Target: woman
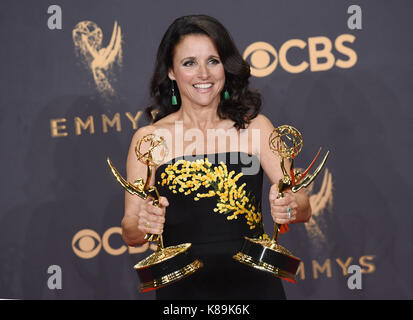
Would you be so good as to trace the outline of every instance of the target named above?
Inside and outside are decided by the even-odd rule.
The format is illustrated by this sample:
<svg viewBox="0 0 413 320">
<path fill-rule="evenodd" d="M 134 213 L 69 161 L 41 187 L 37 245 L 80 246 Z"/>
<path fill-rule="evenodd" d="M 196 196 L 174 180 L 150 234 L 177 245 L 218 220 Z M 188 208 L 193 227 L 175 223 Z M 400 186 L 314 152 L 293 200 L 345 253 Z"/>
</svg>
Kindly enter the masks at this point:
<svg viewBox="0 0 413 320">
<path fill-rule="evenodd" d="M 260 208 L 263 171 L 272 183 L 269 195 L 272 219 L 279 224 L 285 224 L 309 221 L 311 210 L 308 198 L 304 192 L 293 193 L 287 190 L 283 199 L 277 199 L 277 183 L 283 176 L 280 166 L 280 159 L 269 149 L 268 138 L 275 126 L 259 112 L 261 101 L 259 93 L 248 90 L 249 66 L 243 59 L 225 28 L 214 18 L 203 15 L 192 15 L 176 19 L 166 32 L 159 46 L 155 70 L 151 84 L 151 94 L 156 103 L 145 111 L 153 120 L 151 125 L 140 128 L 133 137 L 127 161 L 127 180 L 133 181 L 140 177 L 145 177 L 147 168 L 144 164 L 137 162 L 134 148 L 138 140 L 149 133 L 166 133 L 170 152 L 169 161 L 158 166 L 151 182 L 156 185 L 161 196 L 160 207 L 154 207 L 149 200 L 144 200 L 126 193 L 125 206 L 125 215 L 122 221 L 123 237 L 126 243 L 131 246 L 143 244 L 145 233 L 163 234 L 165 246 L 188 242 L 192 243 L 193 254 L 205 264 L 203 268 L 186 278 L 156 291 L 157 299 L 285 299 L 281 281 L 268 273 L 254 270 L 235 261 L 231 258 L 241 247 L 245 236 L 257 237 L 264 233 Z M 245 165 L 245 157 L 260 162 L 257 170 L 244 170 L 253 167 Z M 198 166 L 194 158 L 208 165 Z M 219 188 L 232 191 L 218 193 Z M 203 175 L 195 170 L 204 170 Z"/>
</svg>

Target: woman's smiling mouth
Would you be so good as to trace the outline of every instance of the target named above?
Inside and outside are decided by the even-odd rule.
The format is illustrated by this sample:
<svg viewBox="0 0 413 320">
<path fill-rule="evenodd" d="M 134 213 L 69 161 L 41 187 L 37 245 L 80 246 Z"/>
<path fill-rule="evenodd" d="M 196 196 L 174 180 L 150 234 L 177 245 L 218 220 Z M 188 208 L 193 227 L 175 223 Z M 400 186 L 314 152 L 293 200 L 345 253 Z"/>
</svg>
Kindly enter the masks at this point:
<svg viewBox="0 0 413 320">
<path fill-rule="evenodd" d="M 214 85 L 211 83 L 197 83 L 199 84 L 194 84 L 193 87 L 197 89 L 208 89 L 212 87 Z"/>
</svg>

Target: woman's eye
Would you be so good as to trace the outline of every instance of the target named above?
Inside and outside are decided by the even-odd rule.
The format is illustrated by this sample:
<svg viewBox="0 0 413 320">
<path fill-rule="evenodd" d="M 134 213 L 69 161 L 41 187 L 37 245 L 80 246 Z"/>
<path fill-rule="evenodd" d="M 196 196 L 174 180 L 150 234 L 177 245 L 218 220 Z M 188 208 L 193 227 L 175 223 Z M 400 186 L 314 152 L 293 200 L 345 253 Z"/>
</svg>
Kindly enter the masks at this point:
<svg viewBox="0 0 413 320">
<path fill-rule="evenodd" d="M 190 66 L 194 65 L 194 62 L 192 61 L 186 61 L 186 63 L 185 61 L 183 65 L 186 66 Z"/>
<path fill-rule="evenodd" d="M 189 60 L 189 61 L 184 62 L 183 65 L 185 67 L 191 67 L 196 65 L 196 61 Z M 221 62 L 217 59 L 210 59 L 209 61 L 208 59 L 208 64 L 211 64 L 216 65 L 220 63 Z"/>
</svg>

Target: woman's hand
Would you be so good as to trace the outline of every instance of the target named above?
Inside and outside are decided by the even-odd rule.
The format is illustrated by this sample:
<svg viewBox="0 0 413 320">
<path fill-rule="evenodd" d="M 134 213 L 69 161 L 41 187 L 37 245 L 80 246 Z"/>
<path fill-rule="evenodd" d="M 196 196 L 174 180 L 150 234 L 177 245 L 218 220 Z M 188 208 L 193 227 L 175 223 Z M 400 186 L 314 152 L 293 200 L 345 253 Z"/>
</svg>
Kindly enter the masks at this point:
<svg viewBox="0 0 413 320">
<path fill-rule="evenodd" d="M 274 222 L 281 225 L 296 222 L 297 220 L 299 209 L 299 203 L 296 194 L 289 189 L 283 192 L 284 198 L 277 198 L 278 193 L 276 183 L 271 188 L 269 196 L 271 211 L 271 215 Z"/>
<path fill-rule="evenodd" d="M 259 136 L 260 144 L 254 143 L 259 149 L 254 151 L 259 156 L 262 167 L 272 185 L 270 191 L 269 196 L 272 219 L 278 224 L 285 224 L 303 222 L 307 222 L 311 217 L 311 208 L 308 196 L 304 189 L 294 193 L 289 189 L 283 191 L 284 198 L 278 199 L 278 182 L 284 177 L 284 173 L 280 165 L 282 158 L 271 150 L 268 140 L 275 128 L 269 119 L 263 115 L 259 115 L 253 119 L 249 127 L 252 130 L 256 129 L 260 132 Z M 284 166 L 287 172 L 290 172 L 290 168 L 291 164 L 289 160 L 284 158 Z"/>
<path fill-rule="evenodd" d="M 277 198 L 278 192 L 277 185 L 275 184 L 271 186 L 269 197 L 270 201 L 271 213 L 272 217 L 275 223 L 282 225 L 282 224 L 286 224 L 302 222 L 307 222 L 311 217 L 312 212 L 311 207 L 307 193 L 303 190 L 293 193 L 289 188 L 283 192 L 284 198 Z"/>
<path fill-rule="evenodd" d="M 160 197 L 159 202 L 159 206 L 157 207 L 152 204 L 153 200 L 148 198 L 142 205 L 140 209 L 137 213 L 138 218 L 137 221 L 138 225 L 137 226 L 139 230 L 146 234 L 154 234 L 159 235 L 163 233 L 165 219 L 166 207 L 170 205 L 166 197 Z"/>
<path fill-rule="evenodd" d="M 146 234 L 162 234 L 164 228 L 166 208 L 169 204 L 167 198 L 163 197 L 160 197 L 160 207 L 153 206 L 153 199 L 148 199 L 144 200 L 134 195 L 133 196 L 125 192 L 126 196 L 129 200 L 125 202 L 126 206 L 125 215 L 122 221 L 122 236 L 126 244 L 130 246 L 141 245 L 146 242 L 145 237 Z"/>
</svg>

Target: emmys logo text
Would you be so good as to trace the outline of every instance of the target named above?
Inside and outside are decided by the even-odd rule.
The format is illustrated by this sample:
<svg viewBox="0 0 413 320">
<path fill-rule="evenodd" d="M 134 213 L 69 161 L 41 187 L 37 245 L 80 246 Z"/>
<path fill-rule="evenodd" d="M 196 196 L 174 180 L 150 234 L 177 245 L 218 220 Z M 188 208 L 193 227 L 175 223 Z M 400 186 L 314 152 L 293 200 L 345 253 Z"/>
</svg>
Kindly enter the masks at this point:
<svg viewBox="0 0 413 320">
<path fill-rule="evenodd" d="M 89 115 L 85 117 L 76 116 L 72 119 L 64 118 L 60 118 L 50 119 L 50 136 L 53 138 L 59 138 L 71 135 L 81 136 L 83 134 L 87 134 L 93 135 L 97 130 L 101 130 L 104 133 L 108 133 L 110 129 L 108 128 L 113 128 L 118 132 L 122 131 L 122 123 L 127 123 L 133 130 L 137 130 L 138 126 L 138 120 L 140 119 L 142 112 L 138 111 L 135 115 L 129 112 L 124 113 L 121 117 L 121 113 L 116 113 L 111 117 L 105 114 L 101 114 L 100 118 L 93 115 Z"/>
</svg>

